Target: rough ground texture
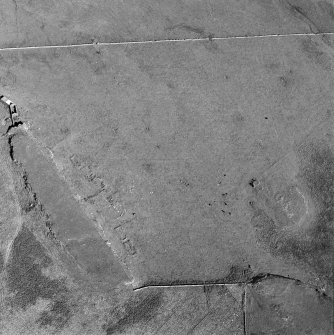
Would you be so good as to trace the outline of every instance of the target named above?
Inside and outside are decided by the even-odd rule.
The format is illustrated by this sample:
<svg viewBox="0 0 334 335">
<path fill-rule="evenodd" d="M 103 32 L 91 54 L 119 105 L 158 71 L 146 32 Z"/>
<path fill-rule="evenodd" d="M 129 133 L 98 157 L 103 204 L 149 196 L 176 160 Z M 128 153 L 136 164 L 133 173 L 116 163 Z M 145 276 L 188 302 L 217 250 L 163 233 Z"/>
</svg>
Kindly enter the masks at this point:
<svg viewBox="0 0 334 335">
<path fill-rule="evenodd" d="M 7 104 L 0 103 L 0 335 L 18 335 L 195 334 L 258 335 L 333 334 L 334 158 L 334 14 L 332 1 L 317 0 L 161 1 L 62 1 L 14 1 L 0 2 L 0 93 L 16 103 L 20 116 L 12 123 Z"/>
</svg>

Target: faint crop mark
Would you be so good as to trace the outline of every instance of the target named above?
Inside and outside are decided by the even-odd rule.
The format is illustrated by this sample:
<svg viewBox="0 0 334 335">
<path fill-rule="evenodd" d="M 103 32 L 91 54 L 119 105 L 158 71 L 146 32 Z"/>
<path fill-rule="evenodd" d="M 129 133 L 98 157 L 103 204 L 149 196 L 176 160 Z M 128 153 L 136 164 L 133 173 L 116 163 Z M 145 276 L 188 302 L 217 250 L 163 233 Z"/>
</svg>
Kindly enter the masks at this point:
<svg viewBox="0 0 334 335">
<path fill-rule="evenodd" d="M 195 329 L 203 322 L 206 317 L 207 319 L 208 314 L 209 316 L 212 311 L 208 311 L 205 315 L 200 318 L 195 324 L 187 333 L 186 335 L 190 335 L 194 333 Z"/>
<path fill-rule="evenodd" d="M 308 201 L 304 195 L 298 188 L 297 186 L 296 188 L 297 194 L 298 192 L 301 196 L 302 197 L 305 208 L 305 212 L 303 216 L 300 219 L 297 224 L 298 225 L 300 225 L 308 214 L 309 214 L 309 210 Z"/>
<path fill-rule="evenodd" d="M 104 199 L 107 203 L 108 208 L 112 208 L 117 214 L 117 220 L 118 224 L 113 228 L 119 241 L 120 241 L 124 250 L 127 255 L 132 256 L 137 255 L 137 250 L 132 240 L 127 236 L 123 230 L 125 224 L 132 222 L 135 218 L 135 214 L 132 210 L 128 213 L 124 205 L 120 200 L 118 194 L 121 180 L 116 180 L 114 187 L 112 187 L 105 182 L 103 178 L 95 173 L 93 163 L 89 162 L 75 154 L 70 157 L 70 160 L 74 168 L 78 169 L 89 183 L 98 188 L 95 192 L 83 198 L 79 198 L 94 204 L 94 199 L 100 195 L 104 196 L 100 200 Z M 101 233 L 105 236 L 105 232 L 103 227 L 95 217 L 94 221 L 98 226 Z M 112 248 L 113 243 L 107 238 L 105 238 L 107 245 Z M 95 205 L 100 206 L 105 209 L 106 205 L 102 202 Z M 101 213 L 95 215 L 102 218 L 102 222 L 106 220 Z M 130 189 L 130 194 L 132 191 L 132 186 Z"/>
<path fill-rule="evenodd" d="M 133 256 L 134 255 L 138 252 L 137 251 L 133 243 L 132 242 L 122 230 L 122 223 L 114 228 L 115 231 L 120 238 L 120 240 L 124 248 L 127 253 Z"/>
</svg>

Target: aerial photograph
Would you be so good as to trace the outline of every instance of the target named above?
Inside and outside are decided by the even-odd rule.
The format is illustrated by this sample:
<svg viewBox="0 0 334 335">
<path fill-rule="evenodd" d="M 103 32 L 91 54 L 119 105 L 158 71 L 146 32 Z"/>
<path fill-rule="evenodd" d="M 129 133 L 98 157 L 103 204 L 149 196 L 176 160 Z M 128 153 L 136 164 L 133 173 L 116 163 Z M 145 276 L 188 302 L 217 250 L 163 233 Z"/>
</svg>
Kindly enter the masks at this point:
<svg viewBox="0 0 334 335">
<path fill-rule="evenodd" d="M 0 335 L 334 335 L 334 0 L 0 0 Z"/>
</svg>

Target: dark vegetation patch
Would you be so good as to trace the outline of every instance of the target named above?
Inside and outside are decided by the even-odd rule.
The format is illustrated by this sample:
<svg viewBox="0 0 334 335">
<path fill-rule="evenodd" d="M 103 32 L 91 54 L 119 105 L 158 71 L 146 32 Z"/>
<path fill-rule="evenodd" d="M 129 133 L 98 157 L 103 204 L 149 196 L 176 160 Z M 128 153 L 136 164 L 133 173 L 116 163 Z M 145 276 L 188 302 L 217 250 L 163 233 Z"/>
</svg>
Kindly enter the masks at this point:
<svg viewBox="0 0 334 335">
<path fill-rule="evenodd" d="M 154 173 L 154 165 L 152 163 L 146 162 L 142 164 L 142 166 L 145 172 L 146 172 L 151 175 Z"/>
<path fill-rule="evenodd" d="M 329 53 L 324 51 L 323 44 L 309 37 L 304 37 L 306 38 L 301 39 L 300 44 L 301 42 L 301 49 L 310 60 L 316 64 L 317 64 L 327 71 L 332 71 L 332 68 L 333 60 Z M 322 41 L 330 46 L 331 46 L 331 44 L 326 38 L 326 36 L 323 36 Z"/>
<path fill-rule="evenodd" d="M 326 144 L 316 143 L 309 143 L 299 146 L 298 153 L 300 160 L 300 164 L 298 177 L 307 189 L 316 207 L 316 214 L 315 218 L 306 232 L 302 234 L 288 234 L 280 229 L 280 225 L 275 222 L 268 214 L 253 201 L 250 204 L 253 209 L 254 213 L 251 221 L 257 232 L 258 237 L 274 256 L 290 256 L 310 266 L 320 275 L 329 280 L 333 280 L 332 257 L 333 252 L 334 232 L 334 154 Z"/>
<path fill-rule="evenodd" d="M 243 267 L 239 265 L 232 265 L 230 268 L 228 275 L 221 281 L 224 283 L 236 283 L 249 281 L 253 274 L 253 272 L 251 268 L 249 264 L 248 267 Z"/>
<path fill-rule="evenodd" d="M 332 23 L 333 21 L 334 23 L 334 4 L 326 1 L 324 0 L 320 1 L 317 4 L 321 10 L 322 12 L 326 13 L 329 17 L 333 19 Z"/>
<path fill-rule="evenodd" d="M 167 28 L 164 30 L 168 30 L 181 29 L 190 32 L 195 33 L 201 36 L 205 36 L 207 35 L 204 29 L 205 28 L 199 27 L 188 25 L 184 23 L 180 23 Z"/>
<path fill-rule="evenodd" d="M 4 259 L 2 254 L 0 251 L 0 273 L 3 269 L 4 265 Z"/>
<path fill-rule="evenodd" d="M 44 247 L 36 239 L 33 233 L 24 226 L 13 242 L 11 258 L 7 266 L 8 282 L 8 287 L 15 295 L 13 299 L 14 305 L 25 309 L 29 306 L 35 304 L 38 298 L 49 299 L 53 300 L 58 296 L 68 293 L 66 287 L 63 281 L 51 279 L 42 274 L 42 269 L 52 264 L 52 261 L 46 254 Z"/>
<path fill-rule="evenodd" d="M 315 6 L 311 1 L 305 0 L 281 0 L 282 5 L 286 8 L 291 15 L 304 22 L 309 26 L 309 30 L 313 33 L 318 33 L 323 32 L 326 28 L 326 22 L 322 22 L 325 20 L 320 20 L 321 17 L 317 14 L 319 14 Z"/>
<path fill-rule="evenodd" d="M 161 292 L 157 293 L 150 293 L 144 297 L 140 296 L 137 299 L 139 300 L 133 301 L 132 299 L 120 310 L 115 311 L 113 317 L 118 321 L 112 321 L 105 325 L 103 327 L 107 335 L 111 335 L 117 332 L 124 332 L 130 327 L 137 324 L 142 323 L 146 323 L 150 321 L 156 314 L 158 309 L 163 303 L 163 296 Z"/>
<path fill-rule="evenodd" d="M 50 310 L 42 312 L 37 322 L 41 327 L 51 326 L 58 330 L 62 329 L 68 322 L 71 317 L 72 313 L 70 307 L 67 302 L 66 300 L 56 300 L 53 304 Z"/>
<path fill-rule="evenodd" d="M 266 245 L 271 254 L 275 256 L 290 256 L 311 266 L 320 274 L 326 276 L 332 276 L 331 271 L 332 265 L 330 261 L 330 255 L 329 251 L 330 245 L 327 244 L 327 236 L 324 240 L 313 238 L 305 240 L 295 236 L 288 236 L 278 229 L 273 219 L 266 214 L 263 210 L 258 208 L 256 213 L 253 217 L 251 221 L 253 225 L 256 229 L 259 240 Z"/>
</svg>

